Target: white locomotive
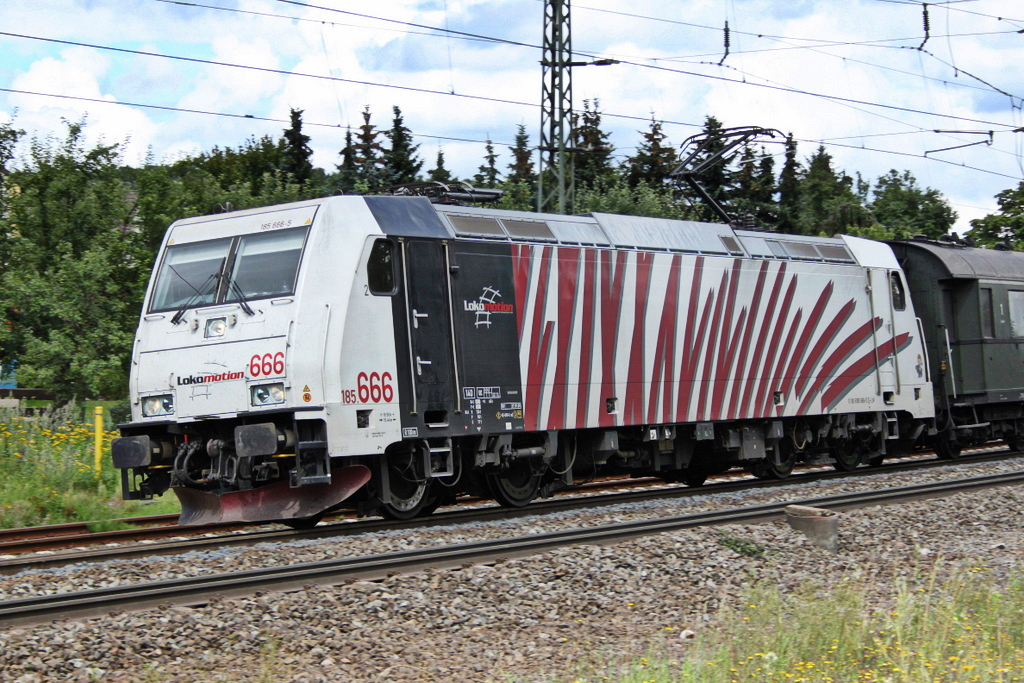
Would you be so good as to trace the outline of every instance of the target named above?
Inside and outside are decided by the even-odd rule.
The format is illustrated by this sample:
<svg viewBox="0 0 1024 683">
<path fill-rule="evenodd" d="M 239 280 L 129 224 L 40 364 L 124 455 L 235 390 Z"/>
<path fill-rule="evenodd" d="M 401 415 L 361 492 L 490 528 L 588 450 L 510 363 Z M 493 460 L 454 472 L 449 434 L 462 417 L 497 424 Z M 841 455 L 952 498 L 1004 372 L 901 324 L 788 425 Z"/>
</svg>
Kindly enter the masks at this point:
<svg viewBox="0 0 1024 683">
<path fill-rule="evenodd" d="M 402 518 L 428 512 L 464 491 L 516 506 L 603 471 L 625 471 L 699 484 L 710 474 L 738 464 L 761 476 L 786 477 L 796 461 L 831 462 L 844 470 L 912 446 L 936 414 L 925 348 L 903 274 L 889 245 L 850 237 L 820 238 L 737 230 L 726 225 L 602 214 L 579 216 L 549 215 L 433 204 L 424 197 L 343 196 L 177 221 L 167 232 L 148 291 L 132 355 L 132 419 L 112 448 L 127 498 L 145 498 L 173 487 L 183 502 L 182 522 L 282 519 L 299 526 L 351 497 L 363 512 Z"/>
</svg>

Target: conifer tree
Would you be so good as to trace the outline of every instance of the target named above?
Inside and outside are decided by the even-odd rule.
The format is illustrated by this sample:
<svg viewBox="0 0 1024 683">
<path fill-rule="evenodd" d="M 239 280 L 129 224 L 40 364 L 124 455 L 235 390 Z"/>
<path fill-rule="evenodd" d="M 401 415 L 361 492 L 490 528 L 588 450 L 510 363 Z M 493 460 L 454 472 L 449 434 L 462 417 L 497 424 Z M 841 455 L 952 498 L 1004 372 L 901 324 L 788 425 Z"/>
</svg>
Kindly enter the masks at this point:
<svg viewBox="0 0 1024 683">
<path fill-rule="evenodd" d="M 294 182 L 303 185 L 307 182 L 312 174 L 313 169 L 310 159 L 312 155 L 312 151 L 308 144 L 311 138 L 302 133 L 302 118 L 303 110 L 290 109 L 290 127 L 284 131 L 284 139 L 285 143 L 281 163 L 282 172 L 289 174 Z"/>
<path fill-rule="evenodd" d="M 486 153 L 484 156 L 484 163 L 479 167 L 478 172 L 473 176 L 474 185 L 478 187 L 489 188 L 495 188 L 499 180 L 499 173 L 496 166 L 496 161 L 498 156 L 494 151 L 492 141 L 488 139 L 485 146 Z"/>
<path fill-rule="evenodd" d="M 384 153 L 385 166 L 388 176 L 387 183 L 393 185 L 417 182 L 423 162 L 415 156 L 420 145 L 412 143 L 411 131 L 405 126 L 401 111 L 398 106 L 393 106 L 394 117 L 391 130 L 382 133 L 390 140 L 390 146 Z"/>
<path fill-rule="evenodd" d="M 630 186 L 635 186 L 641 182 L 645 182 L 652 187 L 656 188 L 667 187 L 670 180 L 670 174 L 678 163 L 678 156 L 674 148 L 667 140 L 667 135 L 662 131 L 663 123 L 652 118 L 649 130 L 643 133 L 643 141 L 637 149 L 636 155 L 626 159 L 625 176 Z"/>
<path fill-rule="evenodd" d="M 537 175 L 534 170 L 534 163 L 532 159 L 533 150 L 529 147 L 529 138 L 524 124 L 519 124 L 514 146 L 509 148 L 513 156 L 513 160 L 509 167 L 511 172 L 506 179 L 510 183 L 521 182 L 534 189 L 537 181 Z"/>
<path fill-rule="evenodd" d="M 574 163 L 576 184 L 594 186 L 600 182 L 609 180 L 615 175 L 611 163 L 611 158 L 614 148 L 610 143 L 610 134 L 601 129 L 601 114 L 599 110 L 599 100 L 595 98 L 592 110 L 589 100 L 584 100 L 584 108 L 582 113 L 574 116 L 574 134 L 577 146 L 581 149 L 575 153 Z"/>
<path fill-rule="evenodd" d="M 439 148 L 437 155 L 436 166 L 428 172 L 428 179 L 432 181 L 445 183 L 452 182 L 454 179 L 449 170 L 445 168 L 443 151 Z"/>
<path fill-rule="evenodd" d="M 797 144 L 791 133 L 787 138 L 785 145 L 785 157 L 778 184 L 779 200 L 779 211 L 778 228 L 781 232 L 792 233 L 798 232 L 797 223 L 799 211 L 800 187 L 800 175 L 802 171 L 802 167 L 797 157 Z"/>
<path fill-rule="evenodd" d="M 337 170 L 336 183 L 336 191 L 343 193 L 353 193 L 356 189 L 359 178 L 358 170 L 356 164 L 356 154 L 352 130 L 350 129 L 346 131 L 345 142 L 345 146 L 339 153 L 341 157 L 341 163 L 335 166 Z"/>
<path fill-rule="evenodd" d="M 848 226 L 860 226 L 870 221 L 853 189 L 853 179 L 844 172 L 833 170 L 831 157 L 821 144 L 817 151 L 808 161 L 808 169 L 800 179 L 799 215 L 796 225 L 799 233 L 813 235 L 824 233 L 829 235 L 844 232 Z"/>
<path fill-rule="evenodd" d="M 716 162 L 711 164 L 701 172 L 698 181 L 703 189 L 714 199 L 721 204 L 727 203 L 733 181 L 732 174 L 728 167 L 728 159 L 720 159 Z M 716 155 L 725 147 L 725 143 L 721 136 L 723 127 L 720 121 L 713 116 L 708 115 L 705 120 L 704 127 L 702 133 L 706 143 L 705 150 L 691 163 L 695 166 Z"/>
<path fill-rule="evenodd" d="M 370 109 L 367 104 L 362 114 L 364 122 L 359 128 L 354 147 L 354 160 L 357 171 L 358 179 L 364 183 L 368 189 L 374 189 L 388 184 L 388 175 L 385 165 L 385 151 L 377 139 L 379 134 L 374 125 L 370 123 L 371 117 Z"/>
<path fill-rule="evenodd" d="M 773 198 L 775 191 L 774 160 L 762 146 L 759 157 L 749 144 L 744 146 L 739 162 L 739 168 L 733 175 L 734 186 L 730 196 L 729 208 L 736 220 L 747 220 L 750 216 L 757 225 L 775 226 L 777 219 L 776 205 Z"/>
</svg>

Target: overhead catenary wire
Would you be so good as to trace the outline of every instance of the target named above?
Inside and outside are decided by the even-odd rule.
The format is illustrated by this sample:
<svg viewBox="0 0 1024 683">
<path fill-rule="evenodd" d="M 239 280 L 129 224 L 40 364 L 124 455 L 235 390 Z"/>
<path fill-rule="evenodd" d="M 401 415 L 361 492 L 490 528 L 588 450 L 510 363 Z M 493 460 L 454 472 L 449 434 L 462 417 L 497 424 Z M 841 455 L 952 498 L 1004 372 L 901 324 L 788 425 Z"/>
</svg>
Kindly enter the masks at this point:
<svg viewBox="0 0 1024 683">
<path fill-rule="evenodd" d="M 259 116 L 255 115 L 192 109 L 134 102 L 106 100 L 102 99 L 23 90 L 0 87 L 0 92 L 88 102 L 116 106 L 124 106 L 201 115 L 276 123 L 291 124 L 290 119 Z M 512 147 L 514 143 L 491 140 L 482 140 L 411 132 L 410 134 L 416 137 L 449 141 L 484 144 L 488 143 Z M 303 126 L 330 128 L 334 129 L 347 130 L 352 127 L 344 125 L 303 120 Z"/>
<path fill-rule="evenodd" d="M 466 32 L 448 32 L 443 29 L 428 26 L 421 24 L 412 24 L 412 22 L 403 22 L 396 20 L 390 20 L 363 13 L 341 11 L 347 14 L 363 17 L 375 21 L 392 21 L 411 26 L 418 26 L 429 32 L 422 35 L 446 34 L 454 37 L 469 40 L 492 42 L 501 42 L 528 47 L 538 48 L 540 46 L 533 46 L 528 43 L 523 43 L 515 41 L 509 41 L 479 34 L 473 34 Z M 904 110 L 929 116 L 938 116 L 998 127 L 1005 127 L 1012 130 L 1016 127 L 1008 124 L 1004 124 L 973 120 L 950 115 L 946 115 L 925 111 L 909 109 Z M 418 90 L 414 88 L 406 86 L 395 86 L 391 84 L 384 84 L 365 81 L 357 81 L 338 78 L 337 81 L 344 82 L 352 82 L 364 84 L 369 86 L 386 87 L 393 87 L 401 89 Z M 608 112 L 604 112 L 603 115 L 610 118 L 626 118 L 645 122 L 649 120 L 647 117 L 629 116 Z M 307 8 L 316 8 L 317 6 L 302 2 L 297 2 L 293 0 L 277 0 L 286 4 Z M 200 6 L 223 10 L 241 11 L 230 8 L 218 8 L 210 6 L 204 6 L 197 3 L 183 2 L 174 1 L 174 4 L 190 6 Z M 665 120 L 664 123 L 674 125 L 680 125 L 692 127 L 699 127 L 698 124 L 693 123 Z M 687 72 L 681 70 L 667 69 L 661 66 L 661 70 L 671 71 L 675 71 L 679 73 L 688 73 L 697 77 L 708 78 L 705 74 Z M 742 81 L 734 79 L 725 78 L 717 80 L 724 80 L 728 82 L 739 83 L 758 86 L 763 84 L 750 83 L 749 81 Z M 236 114 L 231 116 L 246 118 L 258 118 L 265 120 L 282 121 L 279 119 L 273 119 L 262 117 L 256 117 L 249 115 L 240 115 Z M 823 97 L 827 99 L 838 99 L 831 96 L 808 92 L 802 93 L 814 97 Z M 431 92 L 437 94 L 453 95 L 455 93 L 439 91 L 431 91 L 428 89 L 417 89 L 422 92 Z M 310 121 L 309 125 L 324 126 L 338 128 L 342 127 L 331 124 L 321 124 Z M 528 106 L 540 106 L 533 103 L 525 102 L 518 102 L 510 101 L 510 103 Z M 770 34 L 759 34 L 748 32 L 736 32 L 763 37 L 771 37 Z M 864 102 L 863 106 L 886 106 L 879 103 L 869 102 Z M 469 98 L 487 100 L 491 98 L 481 97 L 472 95 L 461 95 Z M 434 137 L 438 139 L 455 139 L 442 136 L 433 136 L 421 135 L 421 137 Z M 632 65 L 651 69 L 651 65 L 631 63 Z M 246 65 L 231 65 L 225 63 L 225 66 L 234 66 L 238 68 L 251 68 Z M 818 41 L 819 45 L 831 43 L 836 44 L 836 41 L 823 41 Z M 293 74 L 298 76 L 319 77 L 314 74 Z M 644 17 L 641 15 L 635 15 L 639 18 L 654 20 L 659 20 L 658 18 Z M 338 11 L 333 8 L 322 7 L 318 9 L 330 11 Z M 721 31 L 721 27 L 705 27 L 710 30 Z M 168 110 L 188 111 L 171 107 L 163 107 Z M 786 86 L 775 86 L 775 89 L 786 90 Z M 152 105 L 137 105 L 140 106 L 148 106 L 152 108 L 161 108 L 161 107 Z M 916 2 L 907 4 L 919 6 L 922 3 Z M 306 20 L 309 21 L 319 21 L 320 24 L 334 22 L 325 22 L 318 20 Z M 157 54 L 153 56 L 166 57 L 166 55 L 161 55 Z M 103 46 L 93 46 L 104 50 Z M 292 76 L 291 72 L 281 72 Z M 50 96 L 44 93 L 37 93 L 44 96 Z M 167 2 L 172 0 L 159 0 L 157 1 Z M 674 22 L 667 20 L 671 23 L 686 23 L 684 22 Z M 804 39 L 792 38 L 792 40 L 806 40 Z M 878 150 L 885 152 L 891 152 L 891 150 Z M 99 102 L 108 102 L 105 100 L 96 100 Z M 908 153 L 907 156 L 916 156 L 916 155 Z M 207 112 L 216 115 L 221 115 L 213 112 Z M 741 52 L 737 51 L 733 54 L 738 54 Z M 281 16 L 279 15 L 266 15 L 269 16 Z M 87 98 L 79 98 L 87 101 Z M 481 141 L 471 141 L 474 142 L 483 142 Z M 939 3 L 930 3 L 934 5 Z M 960 82 L 955 85 L 961 85 Z"/>
<path fill-rule="evenodd" d="M 294 0 L 276 0 L 277 2 L 300 7 L 353 16 L 388 23 L 392 23 L 431 31 L 427 35 L 447 36 L 488 42 L 501 43 L 541 50 L 542 46 L 520 41 L 515 41 L 482 34 L 451 30 L 446 27 L 436 27 L 418 23 L 384 17 L 363 13 L 311 4 Z M 763 33 L 737 31 L 737 35 L 749 35 L 783 41 L 801 41 L 818 43 L 818 46 L 791 46 L 775 49 L 813 49 L 830 46 L 863 46 L 880 45 L 890 42 L 908 42 L 911 38 L 895 38 L 872 41 L 850 42 L 840 42 L 823 39 L 793 38 Z M 622 15 L 652 21 L 662 21 L 667 23 L 676 24 L 717 31 L 716 27 L 630 13 L 580 6 L 576 6 L 583 9 Z M 221 8 L 180 0 L 156 0 L 161 2 L 229 11 L 251 13 L 251 11 L 232 8 Z M 792 92 L 839 101 L 833 96 L 805 91 L 800 89 L 773 83 L 767 79 L 760 79 L 770 83 L 777 88 L 789 88 Z M 618 62 L 640 68 L 655 68 L 666 69 L 655 64 L 643 63 L 644 59 L 639 62 L 632 60 L 636 58 L 629 58 L 619 55 Z M 990 89 L 1013 98 L 1014 96 L 976 76 L 970 73 L 959 70 L 952 66 L 959 73 L 963 73 L 986 86 Z M 593 59 L 597 59 L 606 53 L 591 53 L 577 49 L 576 54 Z M 737 81 L 730 79 L 724 79 L 727 81 L 763 87 L 769 87 L 764 84 L 750 83 L 744 79 Z M 700 77 L 715 78 L 711 75 L 680 71 L 678 73 Z M 889 106 L 880 103 L 862 102 L 853 101 L 868 106 L 884 107 Z M 728 46 L 730 31 L 726 24 L 726 54 L 730 54 Z M 883 46 L 889 49 L 902 49 L 910 47 L 905 45 L 897 46 Z M 891 68 L 878 65 L 873 65 L 869 62 L 859 62 L 875 68 Z M 255 13 L 264 16 L 283 18 L 279 15 L 264 13 Z M 290 17 L 290 19 L 305 21 L 316 21 L 312 19 Z M 968 87 L 967 85 L 956 81 L 955 85 L 959 87 Z M 450 86 L 448 94 L 455 94 L 454 87 Z M 608 117 L 619 118 L 615 113 L 608 113 Z M 927 51 L 922 51 L 941 62 L 938 58 Z M 913 113 L 924 113 L 917 110 L 907 109 Z M 987 35 L 978 33 L 956 35 Z M 951 115 L 945 115 L 951 118 L 959 118 Z M 718 65 L 722 66 L 723 58 Z M 449 62 L 450 60 L 450 44 L 449 46 Z M 942 82 L 948 85 L 948 80 Z M 1009 33 L 1016 31 L 998 32 Z"/>
<path fill-rule="evenodd" d="M 198 110 L 140 103 L 112 101 L 86 97 L 34 92 L 0 87 L 0 92 L 5 92 L 29 95 L 90 102 L 107 105 L 137 107 L 202 115 L 206 115 L 286 124 L 290 124 L 290 120 L 244 114 Z M 829 139 L 814 139 L 794 137 L 795 142 L 825 144 L 829 146 L 913 158 L 919 158 L 960 167 L 989 175 L 1017 180 L 1017 177 L 984 168 L 955 163 L 939 158 L 892 150 L 843 144 Z M 480 144 L 495 144 L 501 146 L 513 147 L 514 143 L 453 137 L 411 132 L 414 137 Z M 303 125 L 346 130 L 351 127 L 332 124 L 303 121 Z M 936 132 L 934 131 L 909 131 L 905 134 L 917 132 Z M 612 156 L 626 158 L 626 155 L 618 154 Z"/>
<path fill-rule="evenodd" d="M 536 108 L 541 106 L 537 103 L 486 96 L 447 92 L 442 90 L 353 79 L 212 60 L 124 48 L 0 31 L 0 36 L 4 36 L 128 54 L 254 71 L 284 76 L 290 76 L 320 80 L 344 82 L 367 86 L 446 96 Z M 625 61 L 620 63 L 723 82 L 762 88 L 834 101 L 876 107 L 883 109 L 991 126 L 1013 130 L 1010 124 L 949 114 L 930 112 L 918 109 L 814 92 L 792 87 L 754 82 L 656 65 L 645 65 Z M 648 121 L 649 117 L 603 112 L 602 116 L 627 120 Z M 662 123 L 695 127 L 700 124 L 667 120 Z"/>
</svg>

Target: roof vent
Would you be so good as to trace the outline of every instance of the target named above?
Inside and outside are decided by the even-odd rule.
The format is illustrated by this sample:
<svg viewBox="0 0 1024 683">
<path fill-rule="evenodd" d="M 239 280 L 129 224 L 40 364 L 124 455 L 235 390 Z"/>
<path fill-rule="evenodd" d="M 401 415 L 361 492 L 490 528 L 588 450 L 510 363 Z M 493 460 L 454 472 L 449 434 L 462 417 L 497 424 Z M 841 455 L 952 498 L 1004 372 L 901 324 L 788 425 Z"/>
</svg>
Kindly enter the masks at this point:
<svg viewBox="0 0 1024 683">
<path fill-rule="evenodd" d="M 555 240 L 555 236 L 545 222 L 503 218 L 501 222 L 510 236 L 516 238 L 540 240 Z"/>
<path fill-rule="evenodd" d="M 496 219 L 487 217 L 472 216 L 460 214 L 447 214 L 448 218 L 458 235 L 497 237 L 505 238 L 506 236 L 501 226 Z"/>
</svg>

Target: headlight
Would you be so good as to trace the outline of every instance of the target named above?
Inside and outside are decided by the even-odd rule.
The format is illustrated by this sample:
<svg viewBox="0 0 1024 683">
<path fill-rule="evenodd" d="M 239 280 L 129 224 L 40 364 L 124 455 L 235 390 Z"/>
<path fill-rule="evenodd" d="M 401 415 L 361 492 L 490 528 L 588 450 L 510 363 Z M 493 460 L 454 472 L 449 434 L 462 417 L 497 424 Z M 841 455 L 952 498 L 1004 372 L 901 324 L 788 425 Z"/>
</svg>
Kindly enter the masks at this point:
<svg viewBox="0 0 1024 683">
<path fill-rule="evenodd" d="M 251 404 L 254 406 L 259 406 L 280 404 L 285 402 L 285 389 L 283 383 L 270 384 L 253 386 L 250 388 L 251 396 Z"/>
<path fill-rule="evenodd" d="M 212 318 L 206 321 L 204 338 L 220 337 L 225 334 L 227 327 L 227 319 L 222 317 L 220 318 Z"/>
<path fill-rule="evenodd" d="M 142 399 L 142 405 L 143 415 L 147 417 L 170 415 L 174 413 L 173 395 L 157 395 L 155 396 L 149 396 Z"/>
</svg>

